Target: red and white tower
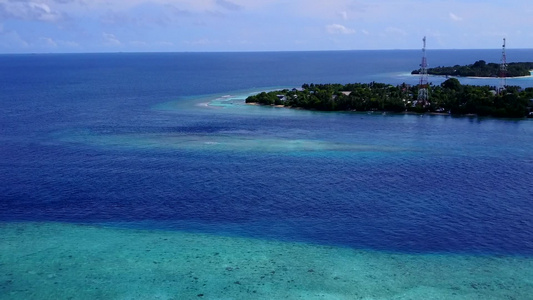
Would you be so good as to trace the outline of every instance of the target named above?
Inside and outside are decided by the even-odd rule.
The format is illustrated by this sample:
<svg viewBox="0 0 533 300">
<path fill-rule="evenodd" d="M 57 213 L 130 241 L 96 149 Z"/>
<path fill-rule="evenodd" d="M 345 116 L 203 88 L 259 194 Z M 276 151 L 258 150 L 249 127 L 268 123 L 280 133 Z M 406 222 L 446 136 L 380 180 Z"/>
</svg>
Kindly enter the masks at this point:
<svg viewBox="0 0 533 300">
<path fill-rule="evenodd" d="M 424 35 L 423 42 L 423 47 L 422 51 L 423 51 L 422 61 L 420 65 L 420 69 L 419 76 L 420 74 L 419 89 L 417 101 L 419 103 L 420 103 L 425 106 L 427 103 L 429 98 L 428 87 L 429 89 L 428 78 L 428 74 L 427 69 L 428 67 L 426 53 L 426 38 Z"/>
<path fill-rule="evenodd" d="M 507 69 L 506 49 L 506 40 L 505 38 L 503 39 L 502 54 L 500 68 L 499 72 L 500 84 L 498 91 L 498 93 L 500 93 L 504 91 L 507 84 L 506 85 Z"/>
</svg>

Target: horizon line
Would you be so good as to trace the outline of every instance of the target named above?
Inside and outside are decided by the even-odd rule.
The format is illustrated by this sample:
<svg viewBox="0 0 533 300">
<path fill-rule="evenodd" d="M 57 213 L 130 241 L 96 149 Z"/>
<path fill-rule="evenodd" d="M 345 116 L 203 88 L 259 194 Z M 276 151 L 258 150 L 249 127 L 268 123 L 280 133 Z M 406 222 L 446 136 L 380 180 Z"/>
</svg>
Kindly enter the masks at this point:
<svg viewBox="0 0 533 300">
<path fill-rule="evenodd" d="M 81 54 L 159 54 L 182 53 L 277 53 L 300 52 L 341 52 L 386 51 L 421 51 L 421 48 L 414 48 L 412 49 L 353 49 L 331 50 L 223 50 L 201 51 L 123 51 L 116 51 L 72 52 L 12 52 L 0 53 L 0 55 L 58 55 Z M 434 49 L 426 49 L 426 51 L 451 51 L 494 50 L 501 51 L 501 48 L 436 48 Z M 505 49 L 510 51 L 517 50 L 533 50 L 533 48 L 513 48 L 509 49 Z"/>
</svg>

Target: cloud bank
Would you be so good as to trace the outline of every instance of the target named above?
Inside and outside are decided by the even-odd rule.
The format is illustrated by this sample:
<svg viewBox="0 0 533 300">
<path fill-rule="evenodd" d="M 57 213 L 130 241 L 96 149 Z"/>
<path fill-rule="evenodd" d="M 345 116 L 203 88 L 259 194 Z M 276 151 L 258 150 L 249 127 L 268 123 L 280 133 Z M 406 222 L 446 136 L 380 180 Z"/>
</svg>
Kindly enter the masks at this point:
<svg viewBox="0 0 533 300">
<path fill-rule="evenodd" d="M 533 34 L 524 29 L 533 26 L 532 9 L 529 0 L 494 1 L 480 1 L 436 0 L 423 2 L 412 0 L 384 0 L 379 2 L 368 0 L 293 1 L 277 0 L 0 0 L 0 53 L 55 51 L 55 52 L 160 51 L 245 51 L 383 49 L 419 49 L 421 36 L 428 36 L 428 46 L 435 48 L 497 48 L 505 36 L 511 45 L 518 48 L 532 48 Z M 487 16 L 493 16 L 507 21 L 504 22 L 488 22 Z M 343 36 L 357 36 L 347 40 Z"/>
</svg>

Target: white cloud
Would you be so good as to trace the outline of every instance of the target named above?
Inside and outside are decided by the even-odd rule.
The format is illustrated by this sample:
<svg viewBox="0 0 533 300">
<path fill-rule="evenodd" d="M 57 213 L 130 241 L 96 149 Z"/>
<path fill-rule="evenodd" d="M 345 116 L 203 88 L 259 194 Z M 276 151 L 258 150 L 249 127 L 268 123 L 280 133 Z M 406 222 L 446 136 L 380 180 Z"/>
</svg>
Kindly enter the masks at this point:
<svg viewBox="0 0 533 300">
<path fill-rule="evenodd" d="M 116 37 L 114 34 L 107 33 L 103 33 L 102 35 L 104 42 L 104 44 L 111 46 L 118 46 L 122 44 Z"/>
<path fill-rule="evenodd" d="M 327 25 L 326 28 L 327 32 L 331 34 L 354 34 L 356 31 L 353 29 L 351 29 L 339 24 L 330 24 L 332 25 Z"/>
<path fill-rule="evenodd" d="M 207 38 L 202 38 L 200 39 L 199 39 L 191 41 L 185 41 L 185 44 L 190 45 L 198 45 L 203 46 L 213 44 L 217 42 L 210 40 Z"/>
<path fill-rule="evenodd" d="M 60 20 L 64 19 L 64 15 L 58 11 L 52 10 L 49 5 L 40 2 L 24 1 L 7 1 L 9 2 L 0 3 L 0 17 L 7 19 L 34 20 L 46 22 L 56 22 Z"/>
<path fill-rule="evenodd" d="M 450 11 L 449 16 L 452 21 L 462 21 L 462 18 L 455 14 L 451 12 Z"/>
<path fill-rule="evenodd" d="M 166 41 L 161 41 L 154 43 L 155 46 L 168 47 L 173 47 L 174 45 L 174 43 Z"/>
<path fill-rule="evenodd" d="M 41 37 L 39 40 L 41 44 L 47 47 L 52 47 L 54 48 L 58 46 L 58 45 L 52 38 L 46 37 Z"/>
<path fill-rule="evenodd" d="M 186 50 L 203 51 L 207 48 L 214 50 L 296 50 L 349 48 L 360 49 L 419 48 L 420 36 L 441 32 L 437 45 L 442 48 L 467 48 L 474 47 L 491 48 L 500 43 L 500 38 L 495 39 L 491 35 L 501 36 L 503 32 L 517 47 L 531 48 L 525 28 L 532 24 L 530 0 L 480 2 L 480 0 L 450 2 L 439 0 L 421 2 L 413 0 L 385 0 L 381 1 L 363 0 L 330 0 L 326 1 L 282 0 L 0 0 L 0 44 L 6 44 L 7 36 L 22 52 L 48 50 L 43 44 L 57 45 L 57 51 L 87 50 L 94 51 L 108 51 L 111 46 L 119 46 L 122 51 L 129 47 L 157 51 L 164 49 L 180 50 L 186 46 Z M 487 15 L 500 16 L 505 22 L 497 26 L 485 23 Z M 319 31 L 330 39 L 316 39 L 317 25 Z M 355 40 L 345 43 L 345 36 L 360 36 Z M 417 16 L 418 22 L 414 22 L 405 16 Z M 170 45 L 156 44 L 161 40 L 168 41 Z M 305 43 L 294 43 L 295 37 Z M 72 40 L 72 45 L 60 39 Z M 331 43 L 332 39 L 337 39 L 339 44 Z M 477 37 L 475 45 L 470 37 Z M 233 44 L 226 42 L 230 38 L 234 40 Z M 249 42 L 241 45 L 241 39 Z M 461 26 L 450 26 L 451 22 Z M 50 37 L 49 41 L 39 37 Z M 419 24 L 425 24 L 422 29 Z"/>
<path fill-rule="evenodd" d="M 339 13 L 339 14 L 343 20 L 348 20 L 348 13 L 346 11 L 342 11 L 340 12 Z"/>
<path fill-rule="evenodd" d="M 215 0 L 216 4 L 228 10 L 237 11 L 242 9 L 242 6 L 239 5 L 235 3 L 231 2 L 227 0 Z"/>
</svg>

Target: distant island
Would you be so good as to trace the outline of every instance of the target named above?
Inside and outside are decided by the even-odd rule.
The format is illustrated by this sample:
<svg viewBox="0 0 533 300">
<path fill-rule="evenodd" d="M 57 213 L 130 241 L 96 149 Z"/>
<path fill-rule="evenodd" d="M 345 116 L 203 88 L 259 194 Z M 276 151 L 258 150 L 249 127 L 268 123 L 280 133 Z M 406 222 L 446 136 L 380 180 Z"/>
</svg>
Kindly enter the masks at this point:
<svg viewBox="0 0 533 300">
<path fill-rule="evenodd" d="M 433 75 L 458 76 L 465 77 L 500 77 L 500 64 L 494 63 L 487 63 L 483 60 L 478 60 L 474 64 L 463 66 L 456 65 L 452 67 L 442 67 L 428 68 L 428 74 Z M 531 75 L 530 71 L 533 70 L 533 62 L 515 62 L 511 63 L 508 63 L 505 73 L 503 77 L 514 77 L 529 76 Z M 421 70 L 415 70 L 410 73 L 413 74 L 419 74 Z"/>
<path fill-rule="evenodd" d="M 436 86 L 430 84 L 428 88 L 429 92 L 429 101 L 418 101 L 417 98 L 419 86 L 404 84 L 396 85 L 372 82 L 367 84 L 358 83 L 348 84 L 303 84 L 301 88 L 287 89 L 260 93 L 247 98 L 246 103 L 326 111 L 359 111 L 368 112 L 372 111 L 391 112 L 440 113 L 456 115 L 474 114 L 480 116 L 504 117 L 509 118 L 533 117 L 533 88 L 523 89 L 517 86 L 508 86 L 498 94 L 495 87 L 485 86 L 463 85 L 455 78 L 450 78 L 441 84 Z"/>
</svg>

